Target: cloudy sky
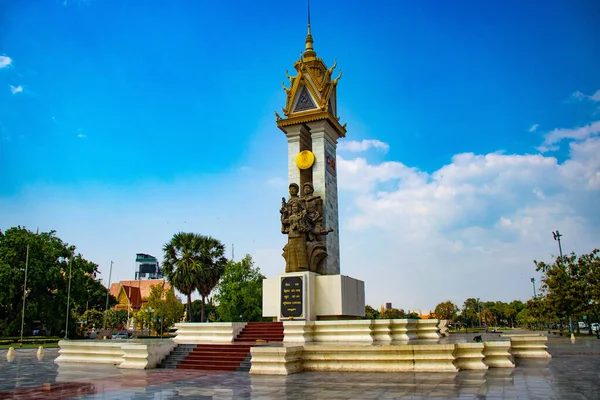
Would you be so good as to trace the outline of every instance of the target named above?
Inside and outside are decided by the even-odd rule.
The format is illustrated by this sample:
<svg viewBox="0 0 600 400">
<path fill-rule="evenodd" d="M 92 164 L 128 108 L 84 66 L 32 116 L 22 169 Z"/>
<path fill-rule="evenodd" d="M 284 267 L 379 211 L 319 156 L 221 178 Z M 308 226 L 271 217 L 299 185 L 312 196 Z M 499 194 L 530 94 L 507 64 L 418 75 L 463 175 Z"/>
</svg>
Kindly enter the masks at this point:
<svg viewBox="0 0 600 400">
<path fill-rule="evenodd" d="M 548 261 L 559 252 L 551 232 L 560 229 L 564 252 L 589 252 L 600 244 L 600 4 L 594 0 L 572 2 L 520 1 L 465 1 L 451 4 L 437 1 L 314 1 L 310 4 L 315 51 L 330 66 L 336 58 L 343 75 L 338 87 L 338 112 L 349 131 L 338 147 L 341 273 L 366 281 L 366 302 L 376 308 L 386 302 L 405 309 L 426 311 L 449 299 L 460 305 L 468 296 L 495 301 L 527 300 L 533 295 L 534 259 Z M 107 281 L 110 261 L 114 260 L 113 280 L 134 278 L 137 251 L 162 257 L 161 248 L 177 231 L 191 231 L 220 238 L 237 260 L 249 253 L 268 278 L 284 271 L 279 217 L 280 198 L 287 194 L 287 146 L 284 134 L 276 128 L 274 114 L 286 101 L 281 82 L 303 49 L 306 32 L 306 6 L 300 2 L 266 1 L 185 1 L 47 0 L 29 1 L 7 0 L 0 2 L 0 230 L 18 225 L 52 231 L 98 265 Z"/>
</svg>

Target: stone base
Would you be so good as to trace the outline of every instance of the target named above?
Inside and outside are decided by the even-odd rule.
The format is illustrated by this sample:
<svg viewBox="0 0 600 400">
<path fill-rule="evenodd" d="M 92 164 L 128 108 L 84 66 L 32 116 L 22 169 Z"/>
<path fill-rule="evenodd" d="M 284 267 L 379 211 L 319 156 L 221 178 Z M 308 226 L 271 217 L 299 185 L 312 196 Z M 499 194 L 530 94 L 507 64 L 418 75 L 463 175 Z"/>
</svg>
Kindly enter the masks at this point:
<svg viewBox="0 0 600 400">
<path fill-rule="evenodd" d="M 296 276 L 302 276 L 304 280 L 303 303 L 304 311 L 302 319 L 307 321 L 322 320 L 357 319 L 364 316 L 365 308 L 365 299 L 364 282 L 344 275 L 320 275 L 309 272 L 284 273 L 275 278 L 263 280 L 263 317 L 269 317 L 280 320 L 290 320 L 281 315 L 282 300 L 282 278 Z"/>
</svg>

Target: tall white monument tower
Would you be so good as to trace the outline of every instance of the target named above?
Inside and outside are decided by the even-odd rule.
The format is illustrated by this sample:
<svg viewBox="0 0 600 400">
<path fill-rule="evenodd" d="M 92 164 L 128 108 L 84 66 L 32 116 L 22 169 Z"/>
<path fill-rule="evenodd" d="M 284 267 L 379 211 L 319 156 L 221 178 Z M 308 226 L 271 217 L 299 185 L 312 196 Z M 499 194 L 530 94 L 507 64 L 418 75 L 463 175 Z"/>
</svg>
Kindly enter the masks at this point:
<svg viewBox="0 0 600 400">
<path fill-rule="evenodd" d="M 346 135 L 345 125 L 340 125 L 337 114 L 336 89 L 341 73 L 336 78 L 332 78 L 336 63 L 329 69 L 317 55 L 313 47 L 309 13 L 308 30 L 305 50 L 294 64 L 297 75 L 291 76 L 286 72 L 290 87 L 282 83 L 287 96 L 282 118 L 276 111 L 277 125 L 285 134 L 288 142 L 288 181 L 291 195 L 288 200 L 283 199 L 281 212 L 282 232 L 288 235 L 288 241 L 282 252 L 286 262 L 286 271 L 277 277 L 263 280 L 263 315 L 280 321 L 293 320 L 312 321 L 330 319 L 354 319 L 365 315 L 364 282 L 340 274 L 340 261 L 336 156 L 337 141 Z M 299 186 L 300 196 L 295 193 Z"/>
<path fill-rule="evenodd" d="M 317 272 L 322 275 L 335 275 L 340 274 L 337 174 L 336 167 L 336 154 L 337 140 L 344 137 L 346 133 L 345 124 L 340 126 L 336 103 L 336 87 L 341 75 L 341 70 L 336 79 L 331 78 L 336 65 L 335 61 L 331 68 L 327 68 L 322 59 L 318 58 L 313 47 L 309 14 L 308 31 L 306 39 L 306 47 L 299 60 L 293 63 L 298 75 L 292 77 L 286 72 L 290 87 L 282 86 L 286 92 L 286 104 L 283 110 L 284 117 L 277 116 L 277 125 L 286 135 L 288 142 L 288 181 L 299 185 L 301 194 L 305 183 L 312 183 L 314 187 L 314 194 L 323 198 L 323 227 L 333 230 L 321 239 L 326 244 L 327 256 Z"/>
</svg>

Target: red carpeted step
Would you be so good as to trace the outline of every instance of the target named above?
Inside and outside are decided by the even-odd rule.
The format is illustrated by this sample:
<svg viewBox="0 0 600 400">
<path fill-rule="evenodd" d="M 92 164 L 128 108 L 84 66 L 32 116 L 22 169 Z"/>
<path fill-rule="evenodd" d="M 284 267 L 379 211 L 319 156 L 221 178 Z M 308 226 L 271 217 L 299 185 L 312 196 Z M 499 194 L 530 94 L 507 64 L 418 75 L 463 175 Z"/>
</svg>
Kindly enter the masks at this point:
<svg viewBox="0 0 600 400">
<path fill-rule="evenodd" d="M 181 369 L 220 370 L 227 371 L 234 371 L 238 369 L 243 361 L 247 358 L 250 353 L 250 344 L 239 344 L 234 343 L 230 344 L 199 344 L 183 359 L 176 368 Z"/>
<path fill-rule="evenodd" d="M 239 365 L 235 366 L 227 366 L 229 367 L 222 366 L 200 365 L 185 365 L 179 364 L 176 369 L 193 369 L 207 371 L 237 371 Z"/>
<path fill-rule="evenodd" d="M 250 348 L 258 341 L 264 340 L 269 342 L 276 341 L 283 341 L 284 337 L 283 323 L 279 322 L 267 322 L 261 323 L 252 322 L 247 324 L 240 334 L 236 337 L 234 342 L 230 344 L 198 344 L 177 366 L 178 369 L 218 370 L 227 371 L 234 371 L 238 369 L 243 361 L 250 355 Z"/>
<path fill-rule="evenodd" d="M 236 338 L 234 342 L 240 342 L 247 341 L 254 342 L 259 340 L 272 341 L 283 341 L 284 337 L 284 330 L 282 322 L 249 322 Z"/>
</svg>

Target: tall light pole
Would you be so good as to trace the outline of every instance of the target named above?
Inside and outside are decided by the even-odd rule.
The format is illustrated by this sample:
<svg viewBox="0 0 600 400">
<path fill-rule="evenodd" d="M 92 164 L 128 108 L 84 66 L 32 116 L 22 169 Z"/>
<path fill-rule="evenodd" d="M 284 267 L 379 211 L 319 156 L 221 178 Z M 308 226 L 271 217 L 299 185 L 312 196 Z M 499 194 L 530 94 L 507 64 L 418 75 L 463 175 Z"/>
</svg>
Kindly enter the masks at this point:
<svg viewBox="0 0 600 400">
<path fill-rule="evenodd" d="M 479 324 L 480 329 L 481 327 L 481 314 L 480 299 L 478 298 L 477 297 L 478 314 Z"/>
<path fill-rule="evenodd" d="M 530 278 L 531 283 L 532 281 L 533 289 L 533 297 L 535 298 L 537 297 L 536 293 L 535 284 L 535 278 L 531 277 L 533 278 Z"/>
<path fill-rule="evenodd" d="M 559 249 L 559 253 L 561 260 L 563 256 L 562 249 L 560 239 L 563 236 L 557 229 L 554 233 L 554 231 L 552 232 L 554 240 L 558 242 Z"/>
<path fill-rule="evenodd" d="M 27 245 L 26 252 L 25 274 L 24 279 L 23 298 L 22 315 L 22 319 L 20 336 L 20 347 L 22 347 L 23 336 L 24 324 L 25 302 L 26 300 L 26 291 L 27 279 L 28 265 L 29 245 Z"/>
<path fill-rule="evenodd" d="M 152 315 L 155 310 L 151 306 L 150 308 L 149 306 L 148 311 L 150 315 L 149 328 L 149 336 L 153 335 L 152 334 L 152 330 L 153 324 Z"/>
<path fill-rule="evenodd" d="M 65 334 L 65 335 L 64 339 L 68 339 L 68 325 L 69 317 L 70 295 L 72 271 L 72 264 L 73 262 L 72 257 L 69 260 L 69 273 L 68 290 L 68 294 L 66 312 Z"/>
<path fill-rule="evenodd" d="M 560 259 L 561 263 L 562 263 L 563 259 L 562 261 L 563 256 L 560 238 L 563 236 L 558 230 L 552 232 L 554 240 L 558 242 Z M 573 339 L 574 339 L 573 332 L 572 317 L 573 316 L 569 315 L 569 330 Z"/>
<path fill-rule="evenodd" d="M 110 294 L 111 278 L 113 263 L 112 259 L 110 263 L 109 275 L 107 291 L 104 318 L 104 323 L 103 330 L 107 329 L 106 328 L 107 316 L 109 297 Z"/>
</svg>

